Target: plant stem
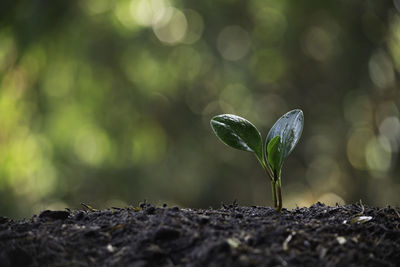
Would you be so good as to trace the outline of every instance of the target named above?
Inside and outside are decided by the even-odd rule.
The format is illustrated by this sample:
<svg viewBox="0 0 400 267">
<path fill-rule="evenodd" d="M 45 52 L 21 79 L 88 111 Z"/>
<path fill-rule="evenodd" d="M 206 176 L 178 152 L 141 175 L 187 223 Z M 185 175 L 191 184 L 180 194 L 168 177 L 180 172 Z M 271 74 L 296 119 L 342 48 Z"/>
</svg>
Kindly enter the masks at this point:
<svg viewBox="0 0 400 267">
<path fill-rule="evenodd" d="M 270 171 L 269 170 L 269 169 L 266 165 L 264 168 L 272 183 L 274 181 L 273 177 Z"/>
<path fill-rule="evenodd" d="M 277 202 L 276 185 L 277 184 L 273 181 L 271 181 L 272 192 L 274 205 L 274 208 L 277 208 L 278 203 Z"/>
<path fill-rule="evenodd" d="M 281 179 L 279 176 L 277 183 L 276 182 L 277 186 L 277 190 L 278 200 L 278 204 L 277 211 L 280 213 L 282 209 L 282 196 L 281 183 Z"/>
<path fill-rule="evenodd" d="M 271 181 L 274 181 L 273 177 L 268 167 L 263 159 L 259 159 L 257 156 L 257 159 L 260 163 L 267 174 Z"/>
<path fill-rule="evenodd" d="M 262 159 L 256 156 L 257 159 L 260 163 L 264 169 L 271 181 L 272 192 L 274 205 L 274 208 L 277 208 L 278 204 L 277 198 L 276 187 L 276 181 L 275 176 L 272 172 L 268 166 L 268 164 L 265 158 L 265 154 L 264 154 Z"/>
</svg>

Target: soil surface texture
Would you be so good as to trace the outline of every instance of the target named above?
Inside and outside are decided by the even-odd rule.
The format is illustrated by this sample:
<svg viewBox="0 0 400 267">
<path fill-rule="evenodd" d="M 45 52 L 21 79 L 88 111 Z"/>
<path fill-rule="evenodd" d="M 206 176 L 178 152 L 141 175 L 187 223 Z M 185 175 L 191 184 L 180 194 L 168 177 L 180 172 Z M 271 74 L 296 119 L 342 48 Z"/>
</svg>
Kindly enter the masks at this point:
<svg viewBox="0 0 400 267">
<path fill-rule="evenodd" d="M 400 266 L 400 209 L 391 207 L 381 208 L 368 207 L 361 204 L 329 207 L 319 203 L 308 208 L 284 209 L 281 214 L 268 207 L 244 207 L 234 204 L 224 205 L 219 209 L 190 209 L 174 207 L 157 207 L 147 204 L 142 204 L 136 208 L 115 208 L 99 211 L 93 209 L 73 211 L 46 211 L 27 220 L 14 221 L 5 217 L 0 217 L 0 266 Z"/>
</svg>

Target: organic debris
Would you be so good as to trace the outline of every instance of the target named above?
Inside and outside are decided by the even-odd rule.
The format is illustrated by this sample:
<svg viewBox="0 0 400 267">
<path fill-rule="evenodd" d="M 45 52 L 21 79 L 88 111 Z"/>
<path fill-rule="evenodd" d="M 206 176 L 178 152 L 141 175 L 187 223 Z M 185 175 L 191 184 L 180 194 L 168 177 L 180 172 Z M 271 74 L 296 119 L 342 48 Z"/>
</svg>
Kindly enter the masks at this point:
<svg viewBox="0 0 400 267">
<path fill-rule="evenodd" d="M 0 266 L 176 266 L 348 266 L 396 266 L 400 261 L 400 220 L 397 210 L 389 207 L 383 209 L 363 206 L 362 216 L 374 218 L 372 220 L 360 219 L 360 207 L 356 205 L 337 206 L 331 207 L 318 203 L 309 208 L 283 209 L 281 214 L 268 207 L 242 207 L 237 205 L 227 205 L 220 209 L 196 209 L 156 207 L 146 204 L 137 209 L 133 208 L 102 210 L 89 209 L 74 211 L 45 211 L 29 220 L 14 221 L 0 216 Z M 358 218 L 356 223 L 350 223 L 354 218 Z"/>
</svg>

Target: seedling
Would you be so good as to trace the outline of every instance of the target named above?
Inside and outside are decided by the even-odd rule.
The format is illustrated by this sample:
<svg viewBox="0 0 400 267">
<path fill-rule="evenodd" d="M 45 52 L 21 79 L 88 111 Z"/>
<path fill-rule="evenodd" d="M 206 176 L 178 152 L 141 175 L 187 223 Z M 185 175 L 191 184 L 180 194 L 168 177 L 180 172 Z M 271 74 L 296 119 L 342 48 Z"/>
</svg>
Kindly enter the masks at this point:
<svg viewBox="0 0 400 267">
<path fill-rule="evenodd" d="M 289 156 L 300 139 L 304 122 L 303 112 L 299 109 L 295 109 L 285 114 L 280 118 L 277 121 L 270 130 L 263 146 L 261 135 L 255 126 L 247 120 L 238 116 L 230 114 L 224 114 L 213 117 L 210 122 L 212 128 L 214 132 L 221 141 L 227 145 L 237 149 L 254 153 L 259 162 L 271 180 L 272 191 L 274 206 L 278 212 L 281 212 L 282 206 L 281 171 L 284 160 Z"/>
</svg>

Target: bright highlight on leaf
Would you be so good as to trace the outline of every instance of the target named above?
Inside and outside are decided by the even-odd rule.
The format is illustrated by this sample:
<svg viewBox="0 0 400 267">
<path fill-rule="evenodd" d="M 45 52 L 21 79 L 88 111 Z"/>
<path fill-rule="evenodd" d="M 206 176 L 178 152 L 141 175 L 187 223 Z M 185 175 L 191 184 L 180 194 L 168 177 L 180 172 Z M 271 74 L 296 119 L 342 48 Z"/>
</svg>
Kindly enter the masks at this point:
<svg viewBox="0 0 400 267">
<path fill-rule="evenodd" d="M 259 160 L 263 161 L 262 150 L 262 141 L 261 136 L 259 132 L 255 126 L 245 119 L 235 115 L 227 114 L 222 114 L 224 115 L 219 115 L 212 118 L 210 123 L 212 128 L 217 136 L 221 141 L 227 145 L 237 149 L 252 152 L 254 152 Z"/>
<path fill-rule="evenodd" d="M 267 155 L 267 160 L 270 164 L 272 172 L 275 173 L 280 174 L 281 169 L 284 161 L 294 149 L 300 139 L 303 127 L 303 113 L 300 109 L 295 109 L 283 115 L 273 126 L 269 132 L 266 139 L 267 149 L 266 153 Z M 269 156 L 268 146 L 270 143 L 276 136 L 280 136 L 280 143 L 278 147 L 279 153 Z M 280 163 L 271 165 L 270 158 L 275 162 L 273 163 Z"/>
<path fill-rule="evenodd" d="M 285 149 L 284 154 L 284 159 L 292 152 L 294 148 L 297 144 L 301 136 L 302 131 L 303 127 L 303 120 L 304 122 L 303 112 L 299 109 L 294 110 L 290 111 L 282 116 L 273 126 L 269 132 L 266 139 L 266 143 L 268 144 L 270 140 L 276 136 L 280 136 Z"/>
<path fill-rule="evenodd" d="M 276 208 L 280 212 L 282 208 L 281 179 L 281 171 L 284 160 L 289 156 L 297 144 L 301 136 L 303 128 L 304 120 L 303 112 L 299 109 L 295 109 L 283 115 L 272 127 L 267 136 L 264 146 L 263 147 L 261 136 L 259 132 L 255 126 L 247 120 L 238 116 L 230 114 L 224 114 L 213 117 L 210 122 L 212 128 L 214 132 L 221 141 L 227 145 L 237 149 L 255 153 L 257 158 L 271 179 L 274 203 Z"/>
</svg>

